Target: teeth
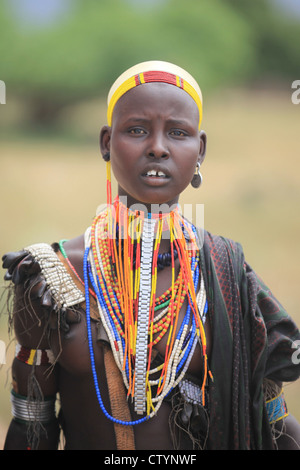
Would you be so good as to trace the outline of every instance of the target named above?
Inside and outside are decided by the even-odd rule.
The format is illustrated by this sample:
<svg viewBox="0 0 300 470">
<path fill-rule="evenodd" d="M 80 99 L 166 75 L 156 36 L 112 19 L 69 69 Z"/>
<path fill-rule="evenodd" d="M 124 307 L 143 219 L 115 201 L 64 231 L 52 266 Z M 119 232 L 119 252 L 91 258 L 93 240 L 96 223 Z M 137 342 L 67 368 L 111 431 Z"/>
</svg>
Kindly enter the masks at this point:
<svg viewBox="0 0 300 470">
<path fill-rule="evenodd" d="M 154 170 L 151 170 L 147 172 L 147 176 L 156 176 L 163 177 L 167 176 L 161 171 L 158 171 L 158 172 Z"/>
</svg>

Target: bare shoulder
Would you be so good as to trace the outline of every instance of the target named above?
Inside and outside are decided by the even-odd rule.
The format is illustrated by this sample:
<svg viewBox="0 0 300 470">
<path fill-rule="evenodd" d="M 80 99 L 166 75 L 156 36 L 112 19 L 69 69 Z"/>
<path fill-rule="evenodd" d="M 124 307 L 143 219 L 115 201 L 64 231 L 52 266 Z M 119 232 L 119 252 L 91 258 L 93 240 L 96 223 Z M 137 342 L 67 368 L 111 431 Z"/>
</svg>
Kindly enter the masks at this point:
<svg viewBox="0 0 300 470">
<path fill-rule="evenodd" d="M 84 249 L 84 236 L 83 234 L 69 240 L 66 240 L 63 245 L 64 248 L 68 254 L 68 256 L 77 256 L 83 253 Z"/>
<path fill-rule="evenodd" d="M 82 277 L 83 273 L 83 267 L 84 247 L 85 249 L 84 242 L 84 234 L 77 237 L 66 241 L 61 246 L 61 248 L 66 257 L 67 256 L 69 260 L 74 267 L 77 273 Z"/>
</svg>

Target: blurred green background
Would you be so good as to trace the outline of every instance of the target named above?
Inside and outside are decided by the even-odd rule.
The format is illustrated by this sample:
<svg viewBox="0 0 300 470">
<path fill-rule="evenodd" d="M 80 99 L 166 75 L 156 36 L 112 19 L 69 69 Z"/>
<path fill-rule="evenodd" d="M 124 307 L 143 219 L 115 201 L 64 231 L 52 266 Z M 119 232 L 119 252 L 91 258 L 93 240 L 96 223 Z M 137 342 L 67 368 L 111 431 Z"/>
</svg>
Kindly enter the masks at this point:
<svg viewBox="0 0 300 470">
<path fill-rule="evenodd" d="M 105 202 L 105 168 L 98 149 L 98 137 L 101 126 L 106 124 L 106 95 L 112 82 L 122 71 L 140 61 L 155 59 L 171 61 L 189 70 L 199 82 L 204 96 L 204 114 L 203 127 L 208 135 L 208 147 L 206 160 L 202 167 L 203 185 L 200 190 L 187 189 L 180 203 L 203 203 L 205 207 L 205 228 L 215 233 L 225 235 L 242 243 L 248 261 L 261 276 L 300 325 L 299 270 L 299 204 L 300 200 L 299 177 L 300 172 L 299 149 L 300 105 L 292 102 L 292 83 L 300 78 L 300 4 L 292 0 L 184 0 L 42 0 L 2 0 L 0 7 L 0 79 L 6 83 L 6 104 L 0 105 L 0 158 L 1 180 L 0 190 L 1 254 L 40 241 L 48 242 L 80 235 L 90 223 L 99 204 Z M 10 418 L 10 364 L 15 351 L 12 343 L 8 348 L 6 360 L 0 371 L 0 443 L 1 447 Z M 296 384 L 286 386 L 286 394 L 291 412 L 300 420 L 299 396 L 300 386 Z M 8 345 L 7 319 L 4 314 L 1 318 L 0 339 Z"/>
</svg>

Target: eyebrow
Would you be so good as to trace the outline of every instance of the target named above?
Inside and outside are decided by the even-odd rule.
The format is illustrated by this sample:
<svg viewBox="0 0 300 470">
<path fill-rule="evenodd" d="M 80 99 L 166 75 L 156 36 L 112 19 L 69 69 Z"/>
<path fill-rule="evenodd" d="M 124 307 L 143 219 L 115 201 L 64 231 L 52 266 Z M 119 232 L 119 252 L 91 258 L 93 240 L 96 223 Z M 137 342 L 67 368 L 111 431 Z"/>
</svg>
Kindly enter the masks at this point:
<svg viewBox="0 0 300 470">
<path fill-rule="evenodd" d="M 150 119 L 139 117 L 129 117 L 126 121 L 126 123 L 134 122 L 135 123 L 146 123 L 150 121 Z"/>
<path fill-rule="evenodd" d="M 187 120 L 176 119 L 171 118 L 166 120 L 167 124 L 175 126 L 187 126 L 192 125 L 190 124 L 192 123 Z M 134 117 L 129 117 L 126 121 L 126 123 L 130 124 L 132 121 L 132 123 L 136 123 L 145 124 L 151 121 L 151 119 L 135 116 L 137 117 L 132 116 Z"/>
<path fill-rule="evenodd" d="M 191 122 L 187 120 L 183 119 L 184 120 L 178 119 L 169 119 L 168 118 L 167 123 L 174 125 L 183 126 L 187 126 L 191 125 Z"/>
</svg>

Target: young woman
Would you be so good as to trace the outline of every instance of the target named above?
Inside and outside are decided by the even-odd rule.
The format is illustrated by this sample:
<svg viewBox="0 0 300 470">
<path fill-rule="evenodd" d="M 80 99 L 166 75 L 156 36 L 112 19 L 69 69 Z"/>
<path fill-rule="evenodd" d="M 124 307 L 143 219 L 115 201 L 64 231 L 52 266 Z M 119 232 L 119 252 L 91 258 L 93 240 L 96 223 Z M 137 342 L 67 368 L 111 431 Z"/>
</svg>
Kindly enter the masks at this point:
<svg viewBox="0 0 300 470">
<path fill-rule="evenodd" d="M 299 331 L 289 316 L 246 262 L 240 245 L 224 238 L 213 236 L 186 219 L 180 211 L 179 197 L 188 185 L 199 188 L 202 178 L 199 170 L 205 156 L 207 135 L 201 130 L 202 98 L 199 86 L 187 72 L 172 64 L 154 61 L 139 64 L 122 74 L 114 84 L 108 96 L 108 124 L 102 128 L 100 136 L 101 153 L 107 164 L 107 206 L 99 213 L 84 235 L 49 246 L 45 244 L 33 245 L 18 253 L 9 253 L 3 257 L 7 280 L 11 280 L 15 287 L 14 325 L 18 344 L 13 367 L 12 405 L 13 417 L 5 445 L 5 449 L 56 449 L 60 427 L 63 431 L 66 449 L 149 449 L 153 450 L 190 449 L 254 449 L 299 448 L 299 424 L 288 413 L 281 386 L 282 381 L 297 380 L 300 366 L 293 359 L 295 341 L 299 339 Z M 111 168 L 118 183 L 118 195 L 113 199 L 111 192 Z M 58 397 L 59 411 L 54 407 Z"/>
</svg>

